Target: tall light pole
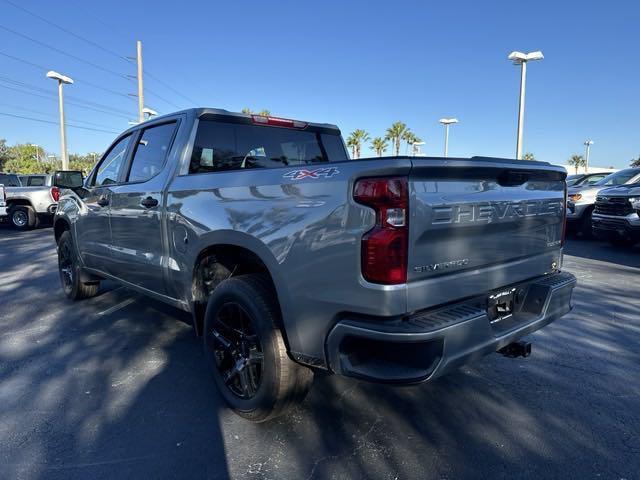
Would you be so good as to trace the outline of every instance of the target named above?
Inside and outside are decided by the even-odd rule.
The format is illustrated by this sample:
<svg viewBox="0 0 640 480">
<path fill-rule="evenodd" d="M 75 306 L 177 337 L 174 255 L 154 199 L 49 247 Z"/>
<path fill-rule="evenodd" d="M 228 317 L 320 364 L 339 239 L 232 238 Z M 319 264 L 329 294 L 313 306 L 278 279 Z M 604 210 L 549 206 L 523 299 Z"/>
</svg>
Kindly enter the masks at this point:
<svg viewBox="0 0 640 480">
<path fill-rule="evenodd" d="M 57 80 L 58 84 L 59 107 L 60 121 L 61 149 L 62 170 L 68 170 L 69 166 L 66 141 L 66 128 L 64 112 L 63 84 L 74 84 L 73 80 L 69 77 L 63 75 L 54 71 L 50 71 L 45 75 L 49 78 Z"/>
<path fill-rule="evenodd" d="M 35 144 L 30 144 L 30 146 L 34 147 L 36 149 L 35 158 L 38 163 L 40 161 L 39 152 L 39 145 Z"/>
<path fill-rule="evenodd" d="M 528 61 L 535 61 L 545 59 L 541 51 L 535 51 L 526 54 L 518 51 L 514 51 L 509 54 L 508 59 L 512 61 L 514 65 L 521 65 L 520 93 L 519 98 L 519 105 L 517 133 L 516 159 L 522 159 L 522 143 L 525 103 L 526 81 L 526 69 Z"/>
<path fill-rule="evenodd" d="M 589 160 L 590 148 L 593 143 L 595 143 L 591 140 L 589 139 L 584 142 L 584 144 L 586 149 L 585 158 L 585 173 L 589 173 L 588 168 L 589 170 Z"/>
<path fill-rule="evenodd" d="M 459 121 L 455 118 L 443 118 L 439 120 L 439 123 L 443 124 L 445 128 L 444 154 L 444 157 L 448 157 L 448 153 L 449 133 L 449 128 L 451 124 L 459 123 L 457 122 Z"/>
</svg>

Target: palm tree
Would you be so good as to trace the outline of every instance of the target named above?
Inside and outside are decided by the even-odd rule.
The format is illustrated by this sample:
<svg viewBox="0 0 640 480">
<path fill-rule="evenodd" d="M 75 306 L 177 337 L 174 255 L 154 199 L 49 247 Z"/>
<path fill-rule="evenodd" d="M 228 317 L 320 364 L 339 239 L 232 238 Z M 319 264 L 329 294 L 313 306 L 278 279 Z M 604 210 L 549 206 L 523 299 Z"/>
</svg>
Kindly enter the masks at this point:
<svg viewBox="0 0 640 480">
<path fill-rule="evenodd" d="M 403 137 L 408 130 L 406 124 L 400 121 L 399 121 L 392 124 L 386 131 L 385 139 L 391 141 L 393 145 L 395 151 L 395 155 L 398 156 L 400 149 L 400 144 Z"/>
<path fill-rule="evenodd" d="M 631 160 L 631 167 L 640 167 L 640 155 L 638 155 L 638 158 L 634 159 Z"/>
<path fill-rule="evenodd" d="M 387 141 L 384 138 L 380 137 L 376 137 L 372 140 L 371 145 L 372 149 L 375 151 L 379 158 L 380 156 L 381 158 L 382 154 L 387 150 L 388 145 Z"/>
<path fill-rule="evenodd" d="M 367 142 L 370 138 L 369 134 L 364 130 L 360 129 L 356 129 L 350 134 L 347 140 L 347 145 L 351 147 L 353 152 L 353 158 L 360 158 L 361 151 L 361 147 L 363 142 Z"/>
<path fill-rule="evenodd" d="M 270 116 L 271 112 L 268 110 L 266 109 L 264 109 L 259 112 L 258 111 L 258 115 L 265 116 Z"/>
<path fill-rule="evenodd" d="M 523 160 L 531 160 L 531 161 L 535 160 L 535 157 L 533 153 L 529 152 L 527 153 L 525 153 L 523 157 Z"/>
<path fill-rule="evenodd" d="M 578 172 L 578 168 L 586 165 L 585 159 L 580 155 L 574 154 L 568 161 L 568 165 L 572 165 L 575 169 L 575 173 L 577 174 Z"/>
<path fill-rule="evenodd" d="M 253 113 L 252 110 L 247 107 L 246 107 L 241 110 L 241 113 L 250 115 L 251 114 Z"/>
<path fill-rule="evenodd" d="M 403 140 L 408 143 L 407 144 L 407 148 L 408 150 L 410 146 L 411 148 L 411 153 L 414 154 L 415 152 L 415 144 L 422 142 L 422 140 L 418 137 L 411 131 L 408 128 L 407 130 L 403 136 Z"/>
<path fill-rule="evenodd" d="M 357 148 L 357 143 L 355 138 L 351 135 L 347 138 L 346 142 L 347 148 L 348 146 L 351 150 L 351 155 L 352 159 L 359 158 L 356 156 Z"/>
</svg>

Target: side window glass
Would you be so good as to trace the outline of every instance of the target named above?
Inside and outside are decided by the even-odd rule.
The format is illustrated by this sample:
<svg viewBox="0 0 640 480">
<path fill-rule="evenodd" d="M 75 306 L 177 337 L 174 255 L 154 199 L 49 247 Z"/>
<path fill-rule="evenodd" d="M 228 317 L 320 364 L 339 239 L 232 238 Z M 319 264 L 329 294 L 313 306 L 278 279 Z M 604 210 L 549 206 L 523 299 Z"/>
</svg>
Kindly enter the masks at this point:
<svg viewBox="0 0 640 480">
<path fill-rule="evenodd" d="M 93 186 L 99 186 L 117 183 L 121 171 L 124 164 L 125 157 L 129 143 L 131 139 L 131 135 L 123 138 L 113 146 L 107 155 L 103 159 L 99 165 L 93 182 Z"/>
<path fill-rule="evenodd" d="M 163 166 L 171 144 L 176 126 L 176 121 L 145 129 L 137 145 L 136 145 L 131 167 L 127 181 L 134 182 L 146 181 L 159 173 Z"/>
</svg>

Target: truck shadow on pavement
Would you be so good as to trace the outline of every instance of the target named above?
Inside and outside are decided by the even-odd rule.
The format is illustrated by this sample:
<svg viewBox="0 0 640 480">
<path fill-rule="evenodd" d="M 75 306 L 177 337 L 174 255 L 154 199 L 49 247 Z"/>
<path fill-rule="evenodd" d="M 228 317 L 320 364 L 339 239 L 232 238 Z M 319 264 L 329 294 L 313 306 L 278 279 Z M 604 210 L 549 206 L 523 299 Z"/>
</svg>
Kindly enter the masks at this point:
<svg viewBox="0 0 640 480">
<path fill-rule="evenodd" d="M 390 387 L 318 374 L 309 397 L 288 415 L 265 424 L 250 424 L 225 408 L 204 364 L 200 340 L 194 337 L 184 313 L 140 297 L 106 282 L 96 299 L 70 304 L 59 290 L 53 236 L 34 237 L 29 232 L 0 238 L 0 469 L 1 478 L 276 478 L 514 478 L 587 477 L 599 472 L 605 477 L 632 478 L 637 465 L 640 385 L 631 379 L 640 378 L 638 301 L 619 270 L 604 284 L 581 283 L 576 291 L 573 313 L 528 338 L 535 344 L 532 358 L 511 360 L 494 355 L 429 384 L 412 387 Z"/>
</svg>

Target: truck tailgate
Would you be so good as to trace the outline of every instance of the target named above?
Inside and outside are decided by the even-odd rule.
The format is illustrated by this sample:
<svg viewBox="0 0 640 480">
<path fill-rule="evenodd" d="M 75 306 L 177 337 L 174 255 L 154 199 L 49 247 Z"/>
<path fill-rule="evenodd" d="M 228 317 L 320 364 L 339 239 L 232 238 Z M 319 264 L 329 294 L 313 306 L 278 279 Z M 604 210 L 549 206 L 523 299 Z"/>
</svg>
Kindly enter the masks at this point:
<svg viewBox="0 0 640 480">
<path fill-rule="evenodd" d="M 550 272 L 559 266 L 565 209 L 565 170 L 539 162 L 515 161 L 474 157 L 470 159 L 414 159 L 409 181 L 410 191 L 409 250 L 408 281 L 410 285 L 408 302 L 410 310 L 420 309 L 422 305 L 430 305 L 436 298 L 447 301 L 480 294 L 514 283 Z"/>
</svg>

